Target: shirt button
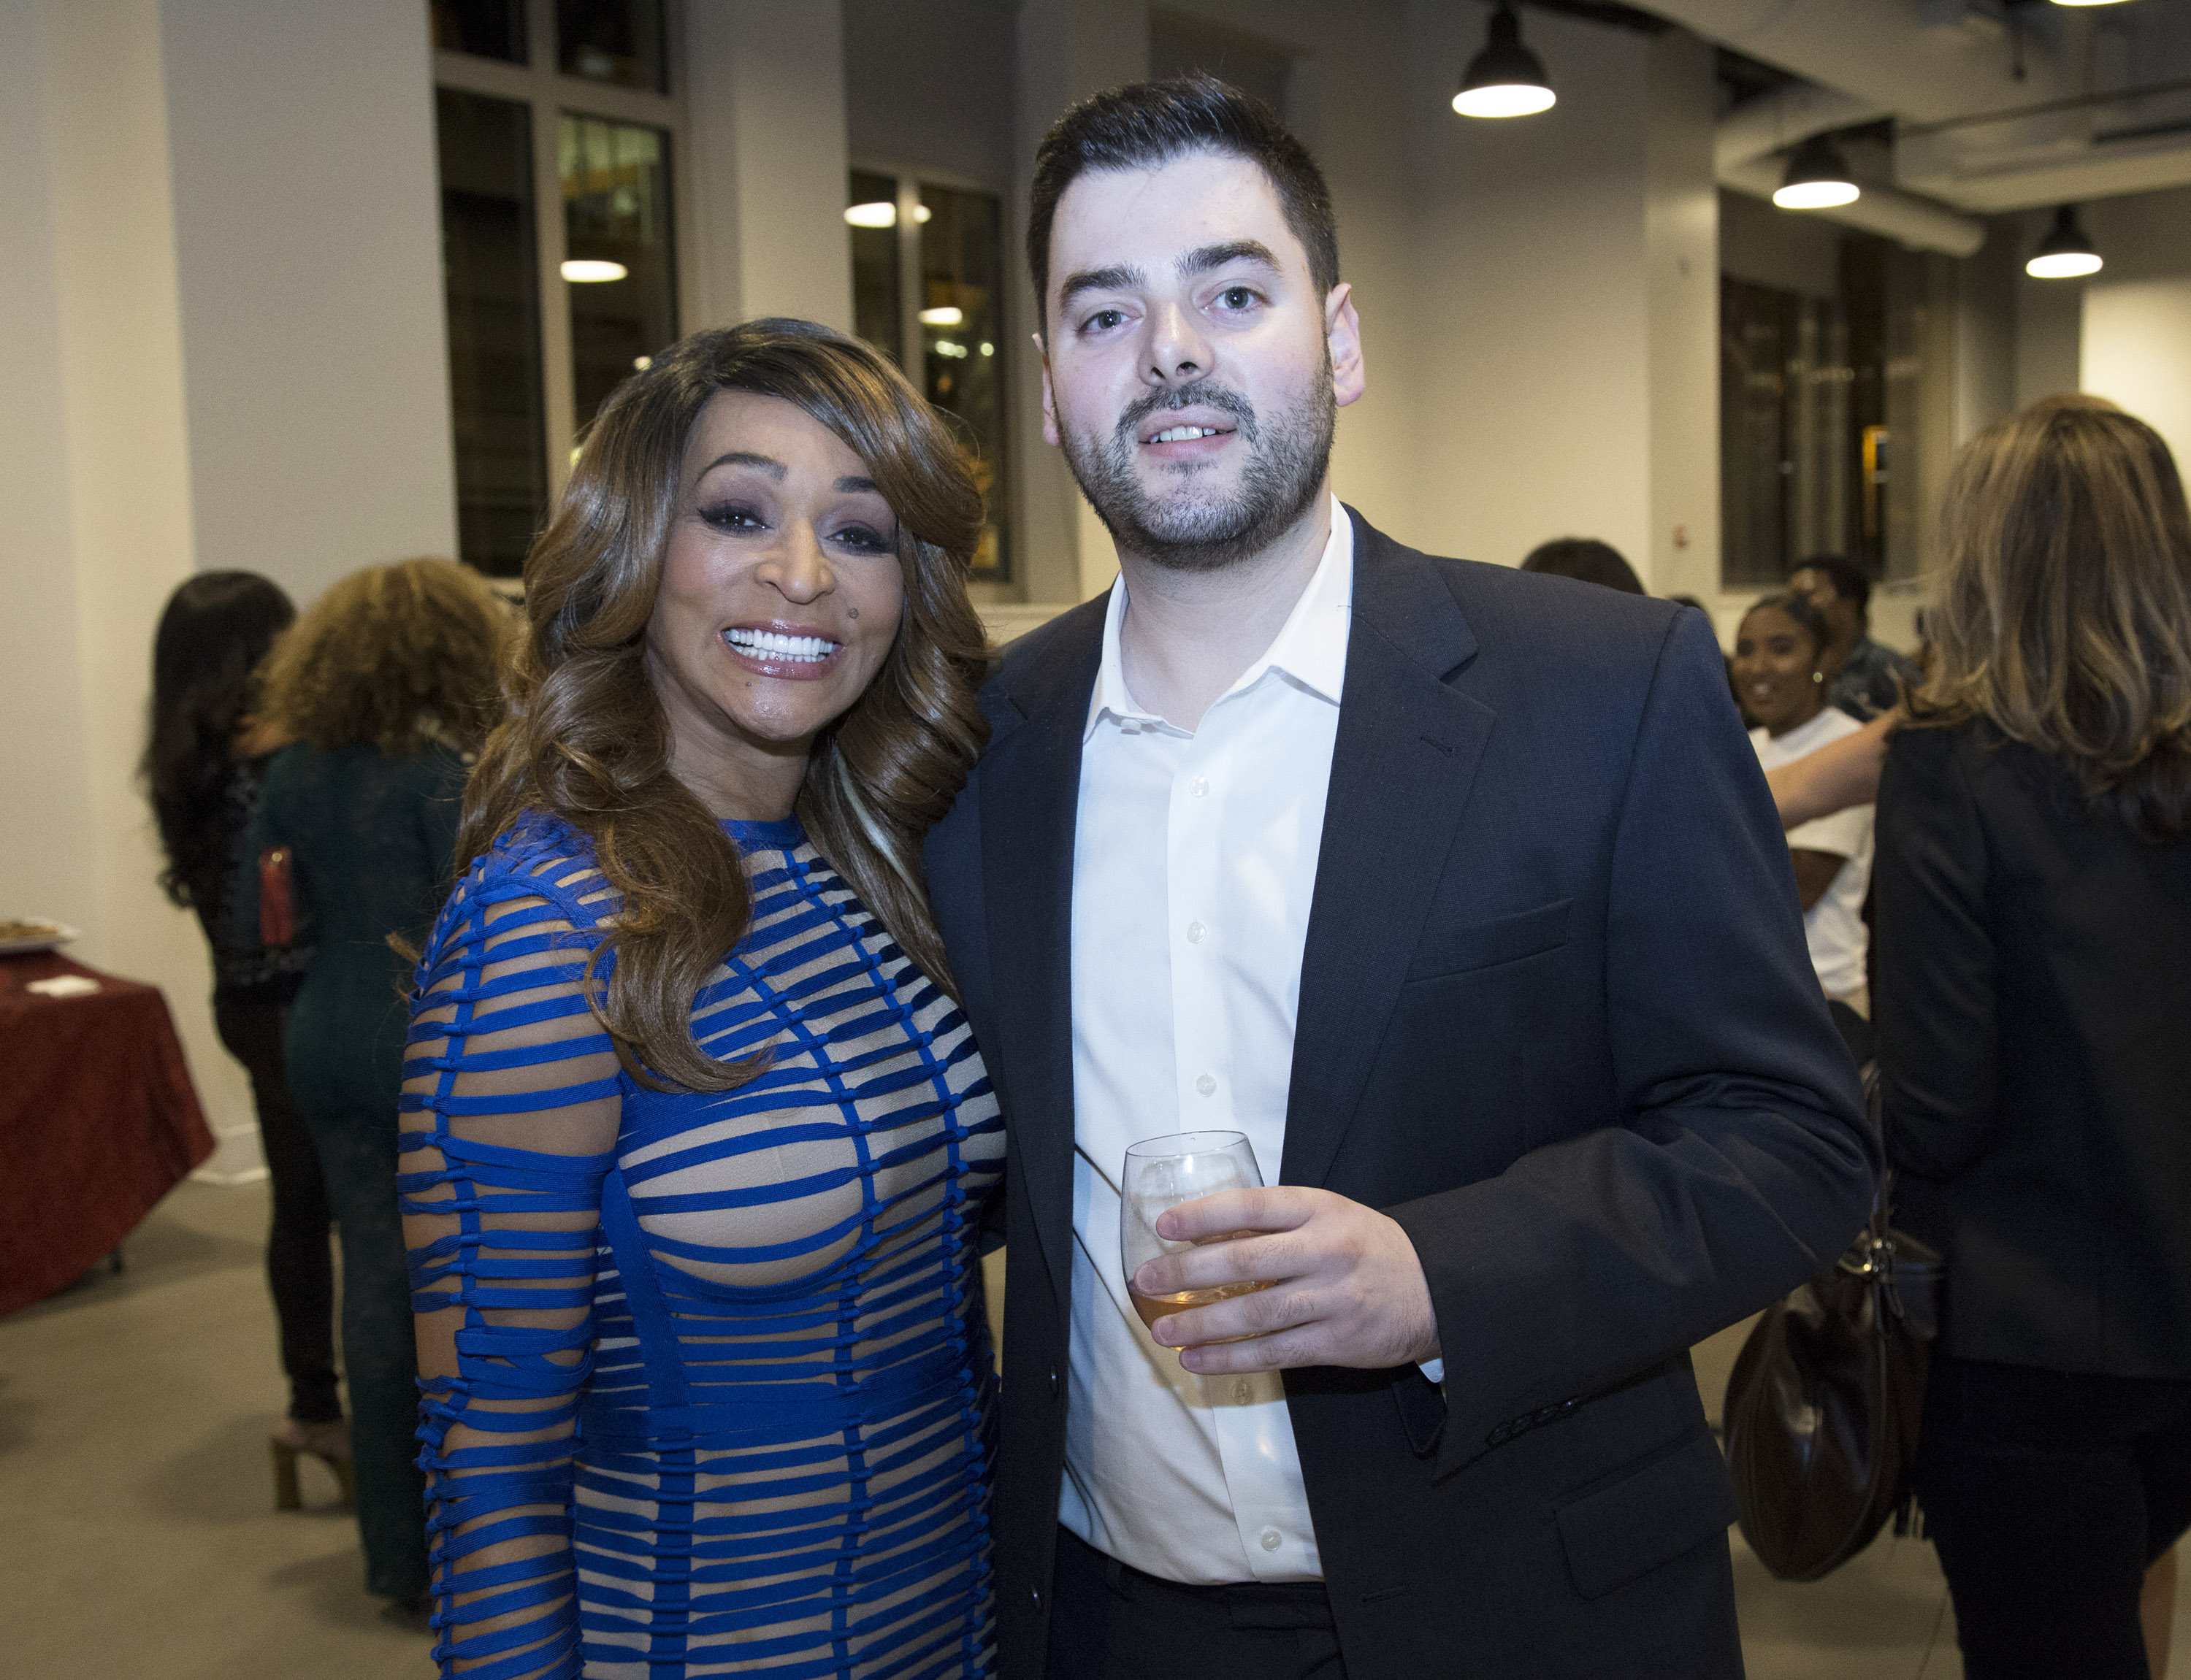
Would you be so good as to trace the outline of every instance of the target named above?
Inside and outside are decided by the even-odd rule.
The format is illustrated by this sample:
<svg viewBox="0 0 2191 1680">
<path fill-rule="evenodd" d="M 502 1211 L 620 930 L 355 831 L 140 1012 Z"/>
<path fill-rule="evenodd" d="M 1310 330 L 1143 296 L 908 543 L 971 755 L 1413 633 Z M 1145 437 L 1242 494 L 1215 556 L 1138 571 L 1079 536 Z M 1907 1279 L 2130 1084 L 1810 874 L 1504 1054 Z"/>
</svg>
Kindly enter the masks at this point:
<svg viewBox="0 0 2191 1680">
<path fill-rule="evenodd" d="M 1267 1552 L 1273 1552 L 1279 1548 L 1282 1543 L 1282 1535 L 1274 1529 L 1266 1529 L 1260 1536 L 1261 1547 Z"/>
<path fill-rule="evenodd" d="M 1042 1596 L 1040 1589 L 1031 1589 L 1031 1598 L 1033 1609 L 1039 1613 L 1041 1609 L 1042 1601 Z"/>
<path fill-rule="evenodd" d="M 1189 791 L 1195 797 L 1198 797 L 1206 796 L 1209 791 L 1209 783 L 1206 778 L 1198 775 L 1190 780 Z"/>
<path fill-rule="evenodd" d="M 1195 1082 L 1195 1087 L 1198 1093 L 1205 1097 L 1212 1095 L 1216 1088 L 1216 1081 L 1213 1076 L 1204 1073 L 1198 1077 Z"/>
<path fill-rule="evenodd" d="M 1190 922 L 1187 929 L 1187 938 L 1190 944 L 1199 944 L 1206 930 L 1204 924 L 1198 921 Z"/>
</svg>

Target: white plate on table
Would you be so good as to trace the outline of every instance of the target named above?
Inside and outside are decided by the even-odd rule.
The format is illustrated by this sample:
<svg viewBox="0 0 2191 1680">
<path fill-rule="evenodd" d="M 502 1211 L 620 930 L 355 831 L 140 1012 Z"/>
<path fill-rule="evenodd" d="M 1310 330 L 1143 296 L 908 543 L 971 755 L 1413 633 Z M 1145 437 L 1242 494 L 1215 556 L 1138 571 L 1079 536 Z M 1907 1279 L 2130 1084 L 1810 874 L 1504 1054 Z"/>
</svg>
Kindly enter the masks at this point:
<svg viewBox="0 0 2191 1680">
<path fill-rule="evenodd" d="M 0 956 L 24 955 L 53 951 L 80 937 L 78 930 L 47 918 L 26 917 L 19 918 L 0 918 Z"/>
</svg>

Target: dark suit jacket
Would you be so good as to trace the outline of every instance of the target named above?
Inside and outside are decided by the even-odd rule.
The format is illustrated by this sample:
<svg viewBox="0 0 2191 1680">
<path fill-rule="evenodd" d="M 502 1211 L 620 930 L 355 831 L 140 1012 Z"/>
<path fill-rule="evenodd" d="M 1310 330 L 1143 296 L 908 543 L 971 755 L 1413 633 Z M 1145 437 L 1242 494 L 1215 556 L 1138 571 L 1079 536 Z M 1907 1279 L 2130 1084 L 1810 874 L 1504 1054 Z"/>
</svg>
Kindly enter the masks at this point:
<svg viewBox="0 0 2191 1680">
<path fill-rule="evenodd" d="M 2089 812 L 2065 768 L 1977 723 L 1895 735 L 1878 800 L 1876 1011 L 1890 1155 L 1898 1166 L 1898 1221 L 1943 1248 L 1949 1261 L 1942 1344 L 1954 1355 L 2075 1372 L 2191 1379 L 2191 843 L 2142 844 L 2114 819 Z"/>
<path fill-rule="evenodd" d="M 1287 1372 L 1289 1406 L 1350 1680 L 1416 1680 L 1428 1675 L 1705 1677 L 1740 1672 L 1725 1535 L 1732 1499 L 1684 1351 L 1828 1264 L 1867 1213 L 1873 1162 L 1853 1075 L 1807 961 L 1789 854 L 1703 615 L 1581 583 L 1420 555 L 1356 518 L 1355 613 L 1301 978 L 1282 1181 L 1329 1189 L 1391 1213 L 1417 1245 L 1437 1314 L 1448 1377 L 1443 1397 L 1414 1369 Z M 987 756 L 926 849 L 930 894 L 1009 1124 L 1007 1310 L 1001 1458 L 993 1512 L 1003 1672 L 1013 1680 L 1040 1672 L 1065 1430 L 1073 1105 L 1068 940 L 1080 742 L 1101 653 L 1100 599 L 1016 642 L 982 695 L 995 731 Z"/>
</svg>

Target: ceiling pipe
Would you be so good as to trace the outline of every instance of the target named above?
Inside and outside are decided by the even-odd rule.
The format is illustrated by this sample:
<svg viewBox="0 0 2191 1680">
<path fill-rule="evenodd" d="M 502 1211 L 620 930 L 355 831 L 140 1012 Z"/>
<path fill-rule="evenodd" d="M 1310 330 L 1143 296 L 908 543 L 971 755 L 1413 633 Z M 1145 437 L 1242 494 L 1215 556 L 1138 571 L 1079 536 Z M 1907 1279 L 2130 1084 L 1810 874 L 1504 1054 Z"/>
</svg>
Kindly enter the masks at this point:
<svg viewBox="0 0 2191 1680">
<path fill-rule="evenodd" d="M 2024 78 L 2018 82 L 2012 75 L 2012 45 L 2005 31 L 1991 37 L 1962 30 L 1926 26 L 1912 0 L 1834 0 L 1832 4 L 1804 3 L 1804 0 L 1644 0 L 1648 10 L 1709 39 L 1915 122 L 1943 121 L 1974 111 L 2057 98 L 2076 93 L 2042 41 L 2027 37 L 2023 43 Z"/>
<path fill-rule="evenodd" d="M 1892 190 L 1864 185 L 1859 197 L 1847 205 L 1785 213 L 1814 216 L 1897 241 L 1913 248 L 1934 251 L 1959 258 L 1971 257 L 1983 246 L 1987 233 L 1983 223 L 1951 212 L 1930 201 Z M 1768 201 L 1783 180 L 1783 166 L 1770 159 L 1760 159 L 1716 171 L 1719 184 Z"/>
<path fill-rule="evenodd" d="M 1788 150 L 1816 135 L 1873 122 L 1891 114 L 1884 106 L 1830 88 L 1799 82 L 1746 101 L 1718 123 L 1715 135 L 1715 166 L 1722 172 Z"/>
</svg>

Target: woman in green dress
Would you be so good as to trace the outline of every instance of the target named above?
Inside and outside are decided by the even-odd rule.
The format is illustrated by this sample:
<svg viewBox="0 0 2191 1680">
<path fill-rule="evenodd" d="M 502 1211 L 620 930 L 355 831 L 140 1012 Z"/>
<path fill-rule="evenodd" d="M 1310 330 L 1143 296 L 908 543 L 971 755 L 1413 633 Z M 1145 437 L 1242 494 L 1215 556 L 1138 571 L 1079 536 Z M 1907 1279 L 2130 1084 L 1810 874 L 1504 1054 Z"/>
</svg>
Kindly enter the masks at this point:
<svg viewBox="0 0 2191 1680">
<path fill-rule="evenodd" d="M 397 947 L 423 939 L 452 879 L 461 796 L 470 759 L 497 713 L 498 665 L 513 618 L 478 575 L 445 559 L 417 559 L 363 570 L 334 584 L 277 644 L 266 674 L 265 714 L 294 742 L 271 760 L 246 850 L 237 901 L 257 904 L 260 932 L 281 933 L 259 883 L 287 871 L 296 943 L 313 949 L 287 1024 L 286 1065 L 290 1090 L 317 1148 L 339 1234 L 343 1271 L 342 1347 L 350 1404 L 357 1512 L 370 1592 L 423 1609 L 429 1580 L 416 1444 L 416 1365 L 405 1257 L 396 1191 L 397 1115 L 410 961 Z"/>
</svg>

